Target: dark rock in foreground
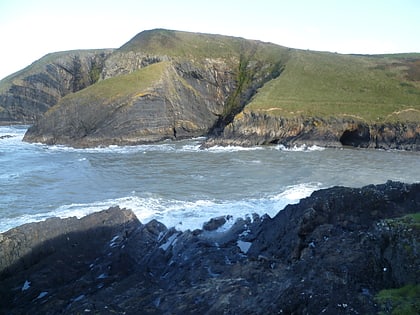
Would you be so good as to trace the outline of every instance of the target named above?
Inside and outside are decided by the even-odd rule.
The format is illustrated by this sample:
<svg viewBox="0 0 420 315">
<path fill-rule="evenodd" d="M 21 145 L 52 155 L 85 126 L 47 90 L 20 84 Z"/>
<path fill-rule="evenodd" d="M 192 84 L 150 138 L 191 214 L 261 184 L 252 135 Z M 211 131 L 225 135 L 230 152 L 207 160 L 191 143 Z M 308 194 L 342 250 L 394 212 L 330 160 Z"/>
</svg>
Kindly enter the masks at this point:
<svg viewBox="0 0 420 315">
<path fill-rule="evenodd" d="M 418 284 L 420 280 L 419 227 L 416 217 L 408 214 L 420 212 L 420 184 L 389 183 L 357 189 L 339 187 L 318 191 L 296 205 L 290 205 L 273 218 L 256 217 L 238 221 L 228 232 L 213 231 L 213 224 L 218 225 L 220 220 L 213 221 L 210 229 L 181 232 L 169 228 L 154 220 L 143 226 L 130 211 L 113 208 L 79 219 L 51 219 L 44 222 L 25 225 L 0 234 L 0 314 L 70 314 L 85 313 L 114 314 L 370 314 L 379 311 L 373 296 L 382 289 L 399 287 L 409 284 Z"/>
</svg>

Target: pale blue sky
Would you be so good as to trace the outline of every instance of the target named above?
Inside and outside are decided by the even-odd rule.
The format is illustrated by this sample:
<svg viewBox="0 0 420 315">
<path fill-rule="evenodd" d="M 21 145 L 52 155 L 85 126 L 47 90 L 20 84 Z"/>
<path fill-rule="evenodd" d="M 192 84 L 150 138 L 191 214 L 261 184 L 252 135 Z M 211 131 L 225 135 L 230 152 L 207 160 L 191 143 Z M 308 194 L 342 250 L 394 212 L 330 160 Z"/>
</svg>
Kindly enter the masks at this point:
<svg viewBox="0 0 420 315">
<path fill-rule="evenodd" d="M 343 53 L 362 53 L 366 54 L 408 52 L 420 52 L 420 0 L 293 0 L 289 1 L 277 0 L 214 0 L 208 1 L 190 0 L 35 0 L 0 0 L 0 78 L 19 70 L 48 53 L 58 51 L 76 49 L 119 47 L 144 29 L 161 28 L 239 36 L 251 39 L 257 39 L 295 48 L 328 51 Z"/>
</svg>

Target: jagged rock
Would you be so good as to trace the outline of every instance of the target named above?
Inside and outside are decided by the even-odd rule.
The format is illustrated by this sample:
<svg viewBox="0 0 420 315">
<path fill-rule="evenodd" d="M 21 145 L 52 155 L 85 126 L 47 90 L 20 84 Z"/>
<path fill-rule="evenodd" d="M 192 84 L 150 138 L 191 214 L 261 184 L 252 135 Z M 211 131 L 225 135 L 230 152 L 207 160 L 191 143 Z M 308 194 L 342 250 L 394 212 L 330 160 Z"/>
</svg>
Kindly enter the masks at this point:
<svg viewBox="0 0 420 315">
<path fill-rule="evenodd" d="M 128 229 L 132 224 L 136 224 L 138 221 L 134 214 L 130 211 L 116 207 L 78 219 L 75 217 L 65 219 L 51 218 L 45 221 L 37 223 L 26 224 L 10 230 L 2 234 L 0 241 L 0 275 L 9 274 L 27 268 L 47 256 L 65 247 L 86 247 L 85 237 L 93 238 L 89 242 L 99 241 L 99 239 L 108 239 L 110 235 L 122 229 Z"/>
<path fill-rule="evenodd" d="M 224 216 L 222 216 L 210 219 L 209 221 L 204 223 L 203 226 L 203 230 L 209 231 L 213 231 L 216 230 L 222 226 L 228 221 L 226 220 L 232 219 L 232 216 L 228 215 Z"/>
<path fill-rule="evenodd" d="M 364 187 L 360 189 L 337 187 L 318 191 L 296 205 L 289 205 L 272 219 L 267 217 L 240 220 L 228 231 L 223 232 L 198 230 L 181 232 L 155 221 L 144 225 L 138 222 L 130 211 L 113 209 L 81 219 L 50 219 L 45 222 L 26 225 L 1 234 L 0 243 L 1 256 L 11 257 L 14 248 L 30 249 L 33 243 L 38 245 L 38 259 L 27 260 L 28 254 L 24 251 L 3 263 L 3 272 L 0 277 L 0 314 L 40 313 L 47 314 L 68 314 L 92 312 L 104 314 L 260 314 L 274 313 L 295 314 L 373 314 L 379 310 L 373 297 L 379 290 L 419 283 L 419 225 L 415 216 L 406 215 L 420 211 L 420 184 L 406 184 L 389 182 L 382 185 Z M 14 267 L 12 272 L 6 263 L 13 263 Z M 61 228 L 64 234 L 56 233 Z"/>
<path fill-rule="evenodd" d="M 89 86 L 97 82 L 105 61 L 113 50 L 97 50 L 73 51 L 54 53 L 47 55 L 26 68 L 8 77 L 1 81 L 0 90 L 0 123 L 25 123 L 29 124 L 40 118 L 48 109 L 56 104 L 61 98 L 70 93 L 76 92 Z"/>
<path fill-rule="evenodd" d="M 154 142 L 166 139 L 179 139 L 200 136 L 206 134 L 222 112 L 227 95 L 227 89 L 234 89 L 234 83 L 229 73 L 225 74 L 223 70 L 225 65 L 217 61 L 208 60 L 204 67 L 198 67 L 186 62 L 162 62 L 148 67 L 142 72 L 128 74 L 127 81 L 133 76 L 157 76 L 154 80 L 144 88 L 136 90 L 135 86 L 132 92 L 121 93 L 120 97 L 108 98 L 103 97 L 103 85 L 111 86 L 115 80 L 121 81 L 125 79 L 120 77 L 103 81 L 82 94 L 63 99 L 53 110 L 46 113 L 44 117 L 32 126 L 25 136 L 24 141 L 41 142 L 52 144 L 64 144 L 81 147 L 88 147 L 115 144 L 121 145 Z"/>
<path fill-rule="evenodd" d="M 225 129 L 221 137 L 210 138 L 204 146 L 221 145 L 239 145 L 248 146 L 270 144 L 280 144 L 291 147 L 302 145 L 317 145 L 327 147 L 336 147 L 349 146 L 365 148 L 394 149 L 420 151 L 420 126 L 414 122 L 374 124 L 369 124 L 365 122 L 347 118 L 326 118 L 316 117 L 306 118 L 302 117 L 290 118 L 275 116 L 265 113 L 258 113 L 245 110 L 234 119 Z"/>
<path fill-rule="evenodd" d="M 144 31 L 115 51 L 105 59 L 99 82 L 92 87 L 66 97 L 60 101 L 30 128 L 24 138 L 25 141 L 52 144 L 63 144 L 80 147 L 88 147 L 114 144 L 127 145 L 160 141 L 166 139 L 178 139 L 196 137 L 220 132 L 233 118 L 264 83 L 278 76 L 282 70 L 282 64 L 287 51 L 284 47 L 237 38 L 215 35 L 205 35 L 163 30 Z"/>
</svg>

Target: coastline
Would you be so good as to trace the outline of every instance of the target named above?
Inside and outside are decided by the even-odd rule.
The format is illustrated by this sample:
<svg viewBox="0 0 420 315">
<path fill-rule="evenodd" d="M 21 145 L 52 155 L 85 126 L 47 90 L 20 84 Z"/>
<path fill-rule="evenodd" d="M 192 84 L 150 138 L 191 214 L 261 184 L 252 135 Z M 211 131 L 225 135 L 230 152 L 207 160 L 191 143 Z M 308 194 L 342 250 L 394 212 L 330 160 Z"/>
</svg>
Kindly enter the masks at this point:
<svg viewBox="0 0 420 315">
<path fill-rule="evenodd" d="M 420 209 L 420 184 L 406 184 L 395 182 L 379 185 L 371 185 L 360 188 L 334 187 L 317 191 L 297 204 L 288 206 L 272 218 L 255 216 L 252 220 L 239 220 L 227 231 L 217 232 L 227 218 L 212 220 L 200 230 L 182 232 L 168 228 L 154 220 L 143 226 L 130 210 L 113 208 L 78 219 L 53 219 L 16 228 L 0 235 L 2 269 L 0 277 L 2 296 L 0 310 L 7 309 L 9 314 L 39 311 L 73 313 L 87 310 L 131 314 L 141 309 L 147 313 L 184 312 L 200 312 L 219 313 L 225 310 L 235 313 L 251 312 L 257 314 L 269 312 L 304 313 L 308 310 L 317 313 L 335 314 L 347 311 L 362 313 L 375 313 L 381 309 L 375 298 L 381 290 L 416 285 L 420 282 L 418 246 L 419 233 L 418 216 Z"/>
</svg>

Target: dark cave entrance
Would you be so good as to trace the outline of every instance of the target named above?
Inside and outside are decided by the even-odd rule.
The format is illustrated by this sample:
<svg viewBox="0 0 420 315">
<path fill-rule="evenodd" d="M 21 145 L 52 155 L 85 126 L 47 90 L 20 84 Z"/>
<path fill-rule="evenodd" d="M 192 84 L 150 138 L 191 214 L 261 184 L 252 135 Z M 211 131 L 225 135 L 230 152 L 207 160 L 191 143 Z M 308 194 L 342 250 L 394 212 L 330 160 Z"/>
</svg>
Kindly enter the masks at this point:
<svg viewBox="0 0 420 315">
<path fill-rule="evenodd" d="M 368 147 L 370 140 L 370 134 L 369 127 L 361 125 L 360 124 L 357 128 L 350 130 L 345 130 L 339 140 L 340 140 L 341 144 L 345 146 L 362 147 Z"/>
</svg>

